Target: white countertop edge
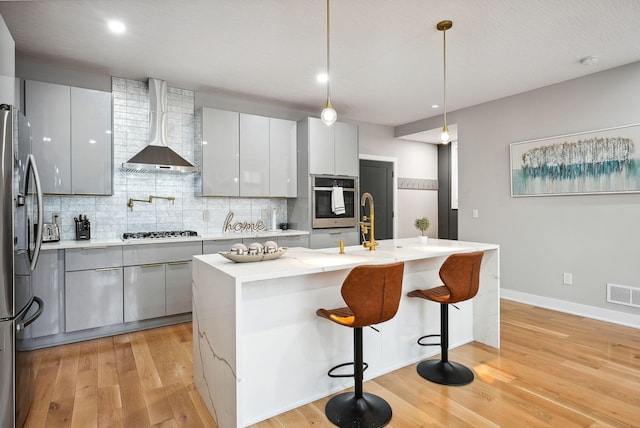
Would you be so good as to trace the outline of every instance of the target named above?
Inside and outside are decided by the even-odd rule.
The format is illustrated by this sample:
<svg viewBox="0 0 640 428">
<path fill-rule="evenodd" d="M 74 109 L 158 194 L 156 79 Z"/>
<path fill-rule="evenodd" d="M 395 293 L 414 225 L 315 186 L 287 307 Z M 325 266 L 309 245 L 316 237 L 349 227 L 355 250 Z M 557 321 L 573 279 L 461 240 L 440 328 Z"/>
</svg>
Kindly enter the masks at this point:
<svg viewBox="0 0 640 428">
<path fill-rule="evenodd" d="M 313 250 L 306 248 L 289 248 L 287 253 L 277 259 L 264 262 L 242 263 L 236 263 L 216 254 L 196 255 L 194 258 L 207 264 L 242 282 L 247 282 L 318 273 L 352 268 L 358 265 L 369 264 L 381 264 L 402 261 L 408 261 L 445 256 L 455 253 L 478 251 L 498 250 L 500 245 L 494 244 L 434 239 L 430 239 L 427 246 L 418 243 L 416 238 L 404 238 L 406 239 L 384 240 L 374 253 L 364 249 L 360 246 L 347 247 L 344 255 L 338 254 L 338 248 L 332 248 Z"/>
<path fill-rule="evenodd" d="M 78 240 L 66 240 L 55 242 L 47 242 L 42 244 L 41 250 L 56 250 L 82 248 L 89 248 L 113 246 L 121 246 L 151 244 L 165 244 L 196 241 L 216 241 L 231 240 L 247 238 L 263 239 L 264 238 L 284 236 L 298 236 L 309 235 L 309 231 L 293 230 L 281 230 L 277 231 L 264 231 L 257 233 L 214 234 L 208 234 L 192 237 L 136 239 L 124 240 L 120 238 L 104 239 Z"/>
</svg>

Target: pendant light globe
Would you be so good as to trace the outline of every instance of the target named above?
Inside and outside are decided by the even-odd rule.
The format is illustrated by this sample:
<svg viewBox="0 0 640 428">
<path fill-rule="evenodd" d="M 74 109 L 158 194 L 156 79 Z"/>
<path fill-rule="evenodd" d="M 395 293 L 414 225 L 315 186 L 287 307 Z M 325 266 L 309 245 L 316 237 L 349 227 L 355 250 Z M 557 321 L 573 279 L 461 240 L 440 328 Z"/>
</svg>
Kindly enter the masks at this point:
<svg viewBox="0 0 640 428">
<path fill-rule="evenodd" d="M 322 122 L 329 126 L 336 122 L 337 118 L 337 112 L 333 108 L 329 99 L 328 99 L 325 107 L 322 111 L 321 114 L 321 118 Z"/>
<path fill-rule="evenodd" d="M 441 143 L 446 144 L 447 144 L 450 142 L 451 138 L 448 128 L 448 127 L 444 126 L 442 131 L 440 135 L 440 137 Z"/>
</svg>

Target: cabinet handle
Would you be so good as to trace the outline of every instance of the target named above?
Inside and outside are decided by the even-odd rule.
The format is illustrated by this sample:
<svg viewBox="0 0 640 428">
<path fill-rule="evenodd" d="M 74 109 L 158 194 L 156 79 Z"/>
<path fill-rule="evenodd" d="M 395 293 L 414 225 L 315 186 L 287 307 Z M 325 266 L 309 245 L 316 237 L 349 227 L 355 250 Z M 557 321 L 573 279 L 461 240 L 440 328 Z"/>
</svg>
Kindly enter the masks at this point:
<svg viewBox="0 0 640 428">
<path fill-rule="evenodd" d="M 84 250 L 88 250 L 101 249 L 105 249 L 108 247 L 106 246 L 97 246 L 95 247 L 83 247 L 80 249 Z"/>
<path fill-rule="evenodd" d="M 147 264 L 141 265 L 138 267 L 145 268 L 160 267 L 164 265 L 161 263 L 156 263 L 154 264 Z"/>
<path fill-rule="evenodd" d="M 97 272 L 101 271 L 105 271 L 118 270 L 122 268 L 118 267 L 110 267 L 108 268 L 98 268 L 94 270 Z"/>
<path fill-rule="evenodd" d="M 341 232 L 330 232 L 329 235 L 340 235 L 343 233 Z"/>
<path fill-rule="evenodd" d="M 190 263 L 190 261 L 176 261 L 174 262 L 169 262 L 166 264 L 171 265 L 182 265 Z"/>
</svg>

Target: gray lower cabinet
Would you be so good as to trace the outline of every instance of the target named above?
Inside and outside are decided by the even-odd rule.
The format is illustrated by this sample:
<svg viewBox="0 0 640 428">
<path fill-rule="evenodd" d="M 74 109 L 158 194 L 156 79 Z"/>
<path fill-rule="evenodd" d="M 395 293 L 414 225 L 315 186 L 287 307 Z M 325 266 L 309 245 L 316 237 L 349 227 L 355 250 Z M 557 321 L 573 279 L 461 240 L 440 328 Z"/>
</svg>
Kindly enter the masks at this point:
<svg viewBox="0 0 640 428">
<path fill-rule="evenodd" d="M 63 329 L 63 318 L 60 314 L 61 302 L 60 296 L 63 295 L 64 281 L 64 262 L 63 251 L 54 250 L 40 251 L 36 269 L 32 273 L 31 277 L 33 290 L 34 295 L 40 297 L 44 303 L 44 308 L 42 313 L 31 326 L 30 330 L 32 338 L 56 334 L 60 333 Z"/>
<path fill-rule="evenodd" d="M 137 321 L 182 313 L 191 312 L 191 259 L 193 255 L 202 254 L 202 242 L 184 242 L 168 244 L 148 244 L 128 246 L 124 248 L 124 322 Z"/>
<path fill-rule="evenodd" d="M 123 322 L 123 308 L 122 304 L 123 294 L 123 287 L 122 266 L 112 268 L 99 268 L 91 270 L 67 272 L 65 276 L 65 310 L 66 332 L 70 332 L 121 323 Z"/>
<path fill-rule="evenodd" d="M 277 238 L 277 242 L 279 247 L 300 247 L 309 248 L 309 235 L 301 235 L 297 236 L 283 236 Z"/>
<path fill-rule="evenodd" d="M 184 313 L 192 311 L 192 278 L 191 261 L 181 261 L 179 262 L 170 262 L 165 265 L 165 274 L 166 288 L 165 292 L 166 302 L 166 315 L 171 315 Z"/>
<path fill-rule="evenodd" d="M 128 322 L 184 313 L 191 312 L 192 308 L 191 295 L 191 260 L 157 264 L 150 264 L 138 266 L 128 266 L 124 268 L 124 321 Z"/>
<path fill-rule="evenodd" d="M 122 247 L 118 246 L 111 247 L 101 247 L 70 249 L 65 250 L 65 331 L 69 332 L 123 323 L 123 286 Z"/>
<path fill-rule="evenodd" d="M 310 248 L 315 249 L 329 248 L 333 247 L 338 248 L 340 241 L 343 241 L 346 246 L 358 245 L 359 241 L 359 233 L 355 229 L 335 230 L 328 232 L 317 232 L 315 231 L 310 234 Z"/>
<path fill-rule="evenodd" d="M 229 251 L 232 245 L 237 243 L 241 243 L 244 241 L 241 239 L 226 239 L 228 240 L 208 241 L 203 241 L 203 254 L 215 254 L 221 251 Z M 247 245 L 247 242 L 244 243 Z"/>
<path fill-rule="evenodd" d="M 124 321 L 128 322 L 165 316 L 165 263 L 159 263 L 157 264 L 149 264 L 137 266 L 128 266 L 124 268 Z"/>
</svg>

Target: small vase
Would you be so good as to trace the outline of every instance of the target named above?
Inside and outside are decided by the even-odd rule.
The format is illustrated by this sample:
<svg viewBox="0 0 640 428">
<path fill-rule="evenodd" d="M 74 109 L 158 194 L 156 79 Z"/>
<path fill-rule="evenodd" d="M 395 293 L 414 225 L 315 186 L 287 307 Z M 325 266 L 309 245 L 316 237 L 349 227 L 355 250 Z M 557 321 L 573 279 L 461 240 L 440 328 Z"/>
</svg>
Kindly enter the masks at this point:
<svg viewBox="0 0 640 428">
<path fill-rule="evenodd" d="M 429 244 L 428 243 L 428 236 L 418 236 L 418 240 L 420 244 L 425 245 Z"/>
</svg>

